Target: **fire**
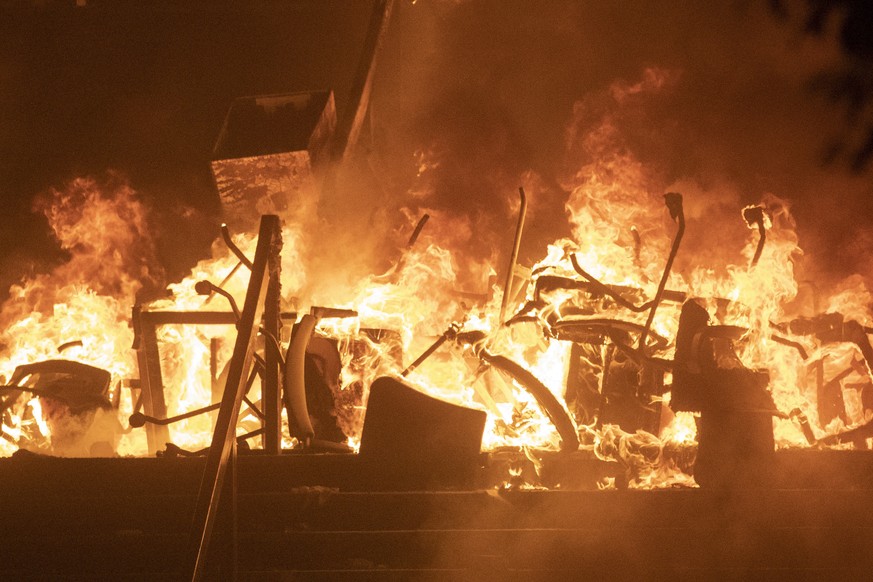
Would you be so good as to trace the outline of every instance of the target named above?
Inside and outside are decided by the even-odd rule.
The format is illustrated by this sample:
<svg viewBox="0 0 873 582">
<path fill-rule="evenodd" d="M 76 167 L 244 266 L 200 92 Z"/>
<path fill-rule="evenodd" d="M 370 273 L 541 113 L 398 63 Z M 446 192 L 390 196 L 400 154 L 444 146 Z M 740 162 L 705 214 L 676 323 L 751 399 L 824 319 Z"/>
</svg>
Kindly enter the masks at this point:
<svg viewBox="0 0 873 582">
<path fill-rule="evenodd" d="M 74 180 L 66 190 L 54 191 L 37 203 L 36 208 L 44 213 L 61 247 L 70 253 L 70 260 L 50 273 L 36 276 L 11 289 L 9 298 L 0 311 L 0 320 L 3 324 L 0 334 L 0 372 L 8 379 L 16 367 L 22 364 L 59 357 L 96 366 L 108 370 L 116 381 L 136 376 L 136 366 L 129 349 L 134 338 L 128 322 L 136 293 L 155 271 L 154 248 L 147 231 L 147 211 L 131 189 L 112 178 L 107 186 L 87 179 Z M 47 440 L 50 436 L 39 409 L 39 399 L 31 398 L 19 407 L 22 422 L 31 417 L 39 427 L 39 433 Z M 136 450 L 137 435 L 129 435 L 118 444 L 118 451 Z M 7 455 L 17 449 L 8 440 L 0 441 Z M 59 346 L 71 345 L 59 354 Z"/>
<path fill-rule="evenodd" d="M 525 296 L 499 321 L 503 289 L 493 283 L 494 267 L 465 259 L 463 246 L 471 238 L 462 223 L 435 211 L 421 238 L 399 251 L 391 269 L 349 285 L 333 286 L 314 280 L 306 229 L 296 217 L 286 217 L 283 233 L 282 310 L 301 315 L 319 306 L 354 310 L 354 317 L 322 318 L 315 333 L 334 344 L 341 364 L 335 395 L 337 424 L 353 447 L 359 439 L 369 384 L 380 375 L 401 375 L 425 393 L 488 412 L 484 449 L 558 450 L 568 444 L 558 425 L 572 425 L 584 452 L 626 468 L 631 486 L 651 487 L 694 484 L 682 455 L 696 442 L 696 415 L 670 410 L 671 370 L 682 302 L 691 299 L 704 304 L 714 324 L 737 328 L 736 353 L 745 368 L 766 370 L 776 408 L 775 435 L 778 446 L 809 446 L 794 410 L 808 416 L 817 438 L 871 420 L 860 394 L 871 378 L 859 349 L 845 341 L 823 342 L 787 323 L 801 316 L 835 312 L 869 327 L 871 297 L 858 281 L 813 309 L 797 308 L 803 283 L 796 280 L 794 263 L 802 253 L 788 203 L 768 193 L 745 216 L 761 216 L 748 224 L 747 237 L 722 254 L 735 260 L 674 268 L 664 280 L 663 299 L 648 322 L 672 247 L 680 242 L 677 218 L 663 203 L 667 184 L 623 143 L 614 113 L 673 85 L 676 73 L 651 68 L 638 84 L 618 83 L 601 97 L 599 117 L 582 101 L 567 136 L 569 153 L 580 161 L 565 180 L 566 212 L 573 236 L 553 242 L 532 269 Z M 36 276 L 13 288 L 0 313 L 0 370 L 8 379 L 18 365 L 59 357 L 96 366 L 110 372 L 122 426 L 133 411 L 134 391 L 124 385 L 139 374 L 130 350 L 134 339 L 129 318 L 142 283 L 160 277 L 148 233 L 148 211 L 127 186 L 80 179 L 38 204 L 71 259 L 52 273 Z M 164 325 L 157 331 L 168 416 L 209 405 L 218 400 L 235 335 L 233 326 Z M 217 241 L 211 258 L 200 262 L 185 280 L 169 285 L 170 297 L 147 305 L 149 311 L 230 310 L 226 297 L 198 293 L 197 283 L 205 280 L 221 287 L 241 304 L 248 282 L 248 271 L 222 241 Z M 24 394 L 5 414 L 0 451 L 9 455 L 20 446 L 50 451 L 51 436 L 39 398 Z M 813 379 L 817 369 L 828 379 L 848 369 L 844 416 L 820 420 Z M 606 395 L 609 382 L 638 383 L 640 426 L 629 428 L 606 412 L 621 395 Z M 194 451 L 209 444 L 213 416 L 206 414 L 170 425 L 172 443 Z M 485 353 L 507 358 L 534 376 L 558 403 L 551 411 L 531 387 L 487 360 Z M 121 430 L 113 447 L 119 455 L 143 455 L 147 452 L 143 430 Z M 244 232 L 233 234 L 232 244 L 251 257 L 256 237 Z M 695 211 L 689 214 L 689 231 L 714 218 Z M 420 152 L 417 162 L 424 172 L 440 168 Z M 251 413 L 241 421 L 240 434 L 259 426 Z M 585 404 L 585 388 L 593 386 L 601 403 Z M 412 361 L 438 343 L 432 355 L 411 369 Z M 287 350 L 290 328 L 277 341 Z M 732 220 L 742 220 L 740 207 Z"/>
</svg>

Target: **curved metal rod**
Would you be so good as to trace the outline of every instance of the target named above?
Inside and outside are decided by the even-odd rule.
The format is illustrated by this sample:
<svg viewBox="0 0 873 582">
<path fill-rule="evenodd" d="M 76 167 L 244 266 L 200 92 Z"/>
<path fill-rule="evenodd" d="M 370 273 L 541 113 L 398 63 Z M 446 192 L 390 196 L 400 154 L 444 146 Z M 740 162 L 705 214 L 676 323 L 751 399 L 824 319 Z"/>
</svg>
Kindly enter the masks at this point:
<svg viewBox="0 0 873 582">
<path fill-rule="evenodd" d="M 512 250 L 504 287 L 499 317 L 499 321 L 503 323 L 507 307 L 513 292 L 512 286 L 514 281 L 515 269 L 517 262 L 526 214 L 527 204 L 526 195 L 523 188 L 519 186 L 520 205 L 513 246 Z"/>
<path fill-rule="evenodd" d="M 577 327 L 586 328 L 596 331 L 603 330 L 604 333 L 609 334 L 616 331 L 635 333 L 640 333 L 642 338 L 642 332 L 646 330 L 643 325 L 632 322 L 610 319 L 598 318 L 596 319 L 562 320 L 555 323 L 551 326 L 557 331 L 563 329 Z M 669 344 L 668 339 L 654 332 L 649 331 L 649 339 L 653 339 L 653 343 L 649 346 L 653 349 L 660 350 L 666 349 Z"/>
<path fill-rule="evenodd" d="M 579 446 L 578 434 L 573 420 L 552 392 L 528 370 L 506 357 L 493 354 L 484 348 L 485 333 L 480 331 L 460 332 L 460 324 L 453 322 L 438 339 L 400 375 L 405 376 L 432 354 L 448 339 L 470 345 L 477 357 L 508 375 L 515 380 L 532 395 L 556 429 L 561 439 L 560 451 L 576 451 Z"/>
<path fill-rule="evenodd" d="M 524 314 L 516 315 L 508 319 L 504 324 L 505 327 L 509 327 L 517 324 L 526 323 L 539 323 L 542 321 L 540 317 L 536 315 L 529 315 L 522 313 Z"/>
<path fill-rule="evenodd" d="M 589 282 L 594 289 L 600 293 L 608 296 L 621 306 L 638 313 L 645 311 L 651 308 L 655 301 L 649 301 L 639 306 L 635 305 L 583 270 L 579 264 L 574 252 L 570 257 L 571 263 L 575 271 Z"/>
<path fill-rule="evenodd" d="M 580 280 L 557 275 L 542 275 L 536 279 L 534 293 L 534 304 L 541 308 L 546 302 L 540 298 L 542 294 L 556 289 L 575 290 L 583 290 L 594 293 L 601 293 L 609 296 L 622 306 L 634 312 L 643 312 L 654 304 L 653 300 L 645 303 L 640 306 L 636 306 L 622 296 L 615 290 L 615 286 L 609 286 L 599 281 L 582 269 L 574 255 L 569 256 L 577 273 L 588 280 Z M 688 298 L 687 293 L 680 291 L 664 289 L 661 300 L 682 303 Z M 625 289 L 643 291 L 632 287 L 620 287 Z M 526 306 L 521 312 L 531 309 Z"/>
<path fill-rule="evenodd" d="M 135 428 L 142 427 L 146 423 L 164 426 L 199 415 L 216 410 L 220 408 L 221 402 L 215 403 L 174 416 L 161 419 L 138 412 L 133 413 L 129 418 L 128 422 L 130 427 Z M 247 395 L 253 384 L 259 373 L 257 364 L 252 370 L 247 380 L 245 391 Z M 264 414 L 244 395 L 242 399 L 248 406 L 252 413 L 263 421 Z"/>
<path fill-rule="evenodd" d="M 57 353 L 61 353 L 66 350 L 73 347 L 79 347 L 83 346 L 83 342 L 80 338 L 79 340 L 75 340 L 66 342 L 61 344 L 57 347 Z"/>
<path fill-rule="evenodd" d="M 223 289 L 225 286 L 236 273 L 242 265 L 242 263 L 238 261 L 231 270 L 217 286 Z M 213 297 L 214 297 L 215 293 L 211 293 L 205 300 L 203 304 L 204 306 L 209 304 Z"/>
<path fill-rule="evenodd" d="M 804 346 L 798 342 L 787 339 L 772 333 L 769 337 L 775 342 L 795 349 L 804 361 L 808 359 L 808 354 Z"/>
<path fill-rule="evenodd" d="M 229 303 L 234 314 L 237 320 L 241 318 L 241 313 L 233 296 L 225 290 L 207 280 L 200 280 L 195 285 L 195 291 L 200 295 L 206 295 L 219 294 L 226 298 Z"/>
<path fill-rule="evenodd" d="M 759 240 L 753 257 L 750 264 L 750 269 L 754 268 L 760 260 L 766 239 L 766 231 L 764 221 L 764 209 L 760 206 L 750 206 L 743 209 L 743 217 L 750 229 L 753 225 L 757 225 L 759 236 Z"/>
<path fill-rule="evenodd" d="M 631 226 L 630 231 L 632 235 L 634 243 L 634 261 L 639 267 L 640 261 L 642 243 L 641 236 L 638 230 L 635 226 Z"/>
<path fill-rule="evenodd" d="M 411 247 L 414 245 L 418 238 L 425 225 L 430 218 L 429 214 L 425 213 L 420 219 L 417 224 L 410 237 L 407 244 L 407 248 Z"/>
<path fill-rule="evenodd" d="M 682 195 L 674 192 L 670 192 L 664 195 L 666 204 L 673 219 L 678 221 L 678 229 L 674 238 L 668 258 L 661 279 L 642 333 L 641 333 L 638 344 L 638 349 L 644 349 L 646 340 L 651 328 L 657 308 L 661 301 L 665 289 L 666 283 L 681 242 L 685 229 L 685 221 L 682 203 Z"/>
<path fill-rule="evenodd" d="M 220 408 L 221 403 L 219 402 L 201 408 L 192 410 L 175 416 L 162 419 L 147 415 L 140 412 L 133 413 L 128 420 L 129 425 L 134 428 L 139 428 L 148 423 L 161 426 L 165 426 L 170 424 L 216 410 Z"/>
<path fill-rule="evenodd" d="M 253 264 L 237 246 L 233 242 L 227 224 L 223 223 L 221 226 L 221 231 L 222 237 L 225 243 L 242 264 L 246 266 L 249 270 L 253 270 Z"/>
<path fill-rule="evenodd" d="M 283 399 L 289 416 L 289 421 L 293 420 L 297 430 L 295 436 L 307 446 L 314 437 L 314 431 L 308 412 L 305 389 L 305 353 L 317 323 L 317 318 L 311 314 L 306 314 L 301 317 L 290 343 L 285 358 Z"/>
<path fill-rule="evenodd" d="M 576 451 L 580 444 L 576 427 L 568 413 L 551 391 L 527 369 L 506 357 L 490 353 L 483 348 L 475 350 L 479 358 L 505 373 L 514 379 L 532 395 L 555 427 L 561 439 L 560 451 Z"/>
<path fill-rule="evenodd" d="M 493 354 L 484 347 L 485 333 L 478 331 L 450 334 L 455 341 L 470 344 L 476 356 L 514 379 L 529 393 L 533 396 L 543 411 L 555 427 L 561 439 L 560 451 L 574 451 L 578 450 L 580 442 L 575 424 L 564 407 L 555 396 L 540 380 L 524 367 L 504 356 Z"/>
</svg>

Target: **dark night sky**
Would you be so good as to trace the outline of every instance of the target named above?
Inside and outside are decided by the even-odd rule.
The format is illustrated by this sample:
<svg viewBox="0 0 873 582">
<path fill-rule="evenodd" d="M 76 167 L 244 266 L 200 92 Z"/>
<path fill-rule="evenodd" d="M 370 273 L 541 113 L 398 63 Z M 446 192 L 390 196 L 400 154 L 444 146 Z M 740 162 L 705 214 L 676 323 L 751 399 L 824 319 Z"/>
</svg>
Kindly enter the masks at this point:
<svg viewBox="0 0 873 582">
<path fill-rule="evenodd" d="M 835 279 L 860 269 L 870 272 L 873 243 L 870 169 L 851 170 L 845 159 L 823 162 L 834 144 L 855 140 L 843 104 L 814 89 L 815 76 L 854 65 L 869 72 L 869 60 L 846 54 L 839 42 L 837 15 L 831 15 L 817 35 L 805 30 L 809 1 L 708 3 L 455 0 L 398 1 L 376 80 L 373 102 L 374 133 L 381 161 L 390 160 L 384 183 L 399 186 L 392 194 L 398 207 L 406 203 L 415 149 L 435 140 L 453 147 L 456 171 L 443 176 L 446 192 L 429 200 L 429 205 L 473 212 L 496 208 L 495 228 L 509 216 L 504 200 L 495 206 L 489 188 L 511 193 L 524 171 L 531 169 L 553 185 L 568 162 L 563 143 L 575 102 L 600 95 L 618 78 L 633 83 L 647 66 L 677 72 L 677 84 L 670 97 L 653 104 L 627 138 L 643 162 L 659 166 L 667 182 L 694 183 L 703 191 L 730 191 L 740 206 L 771 192 L 794 201 L 803 245 L 823 273 Z M 84 8 L 48 1 L 0 3 L 0 189 L 7 223 L 0 232 L 2 282 L 60 258 L 43 220 L 31 211 L 33 197 L 74 177 L 120 171 L 154 208 L 161 224 L 157 246 L 172 279 L 207 252 L 220 211 L 206 163 L 228 105 L 236 96 L 333 88 L 342 107 L 357 60 L 372 3 L 362 0 L 261 0 L 246 2 L 142 0 L 89 1 Z M 562 213 L 561 189 L 551 186 L 534 208 L 527 254 L 535 257 Z M 855 125 L 872 122 L 861 115 Z M 824 249 L 840 249 L 836 258 Z"/>
<path fill-rule="evenodd" d="M 369 12 L 368 3 L 325 0 L 285 2 L 271 1 L 244 3 L 169 1 L 145 2 L 123 1 L 91 2 L 81 9 L 68 2 L 47 2 L 43 8 L 16 2 L 0 10 L 0 105 L 3 111 L 0 123 L 0 195 L 12 220 L 0 232 L 6 273 L 29 262 L 54 258 L 55 250 L 43 218 L 31 211 L 33 197 L 49 187 L 60 187 L 75 176 L 105 176 L 108 170 L 120 171 L 156 210 L 156 217 L 170 228 L 161 228 L 159 246 L 170 269 L 182 269 L 207 253 L 218 211 L 218 199 L 211 182 L 207 163 L 226 111 L 235 97 L 335 87 L 341 104 L 357 60 Z"/>
</svg>

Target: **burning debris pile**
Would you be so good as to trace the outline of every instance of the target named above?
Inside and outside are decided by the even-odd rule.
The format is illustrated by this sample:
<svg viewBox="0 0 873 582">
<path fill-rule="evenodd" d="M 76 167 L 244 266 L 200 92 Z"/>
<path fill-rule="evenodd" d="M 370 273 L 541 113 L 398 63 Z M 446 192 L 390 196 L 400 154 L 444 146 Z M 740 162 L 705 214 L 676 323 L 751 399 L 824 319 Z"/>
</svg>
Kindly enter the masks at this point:
<svg viewBox="0 0 873 582">
<path fill-rule="evenodd" d="M 795 280 L 794 265 L 800 249 L 787 202 L 768 194 L 757 206 L 733 209 L 734 221 L 749 234 L 736 244 L 740 262 L 716 264 L 704 260 L 732 249 L 684 249 L 686 232 L 700 240 L 711 216 L 693 194 L 657 191 L 646 167 L 621 146 L 608 116 L 572 142 L 587 160 L 565 184 L 571 237 L 555 241 L 530 269 L 516 263 L 526 210 L 524 190 L 506 284 L 497 286 L 491 276 L 501 265 L 479 265 L 479 290 L 459 290 L 464 249 L 444 245 L 458 237 L 445 231 L 445 215 L 431 209 L 423 216 L 405 208 L 408 220 L 394 265 L 386 272 L 334 287 L 322 280 L 313 238 L 318 185 L 338 180 L 322 161 L 334 122 L 332 96 L 318 95 L 316 107 L 307 96 L 245 101 L 246 114 L 293 115 L 303 108 L 309 124 L 290 151 L 246 150 L 227 123 L 221 141 L 233 155 L 212 165 L 223 200 L 246 211 L 228 218 L 237 234 L 224 227 L 211 259 L 202 261 L 185 280 L 169 286 L 169 298 L 134 306 L 139 284 L 157 274 L 144 207 L 127 186 L 101 187 L 81 179 L 40 206 L 72 259 L 53 273 L 22 282 L 3 307 L 0 344 L 2 452 L 24 449 L 58 455 L 195 454 L 210 443 L 217 404 L 223 394 L 257 240 L 251 226 L 255 216 L 277 214 L 282 220 L 277 330 L 260 333 L 237 431 L 245 447 L 266 449 L 264 385 L 269 351 L 279 355 L 283 388 L 283 448 L 351 452 L 360 446 L 370 386 L 386 375 L 401 379 L 421 393 L 484 412 L 484 451 L 522 451 L 539 469 L 562 453 L 613 463 L 620 480 L 638 487 L 658 487 L 746 475 L 742 464 L 771 455 L 775 447 L 868 446 L 873 430 L 869 295 L 857 286 L 826 301 L 813 283 Z M 619 85 L 612 93 L 617 102 L 661 85 L 657 71 L 649 71 L 640 86 Z"/>
</svg>

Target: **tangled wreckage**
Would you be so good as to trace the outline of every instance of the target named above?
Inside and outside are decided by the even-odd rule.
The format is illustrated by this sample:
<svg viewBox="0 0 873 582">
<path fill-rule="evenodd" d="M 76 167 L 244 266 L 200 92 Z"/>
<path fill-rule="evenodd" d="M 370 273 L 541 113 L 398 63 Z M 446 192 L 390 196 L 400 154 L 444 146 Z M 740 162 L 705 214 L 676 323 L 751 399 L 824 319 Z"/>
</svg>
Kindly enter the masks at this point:
<svg viewBox="0 0 873 582">
<path fill-rule="evenodd" d="M 559 240 L 533 268 L 518 263 L 528 199 L 520 188 L 517 221 L 505 281 L 474 292 L 459 291 L 436 276 L 444 251 L 422 241 L 430 216 L 409 224 L 408 242 L 389 271 L 363 281 L 350 300 L 325 305 L 300 297 L 287 258 L 295 252 L 297 220 L 320 189 L 336 187 L 336 166 L 354 144 L 366 107 L 373 60 L 392 2 L 377 2 L 352 106 L 338 121 L 332 92 L 316 92 L 241 98 L 230 109 L 213 153 L 212 171 L 228 224 L 221 228 L 222 251 L 174 289 L 172 298 L 135 306 L 130 320 L 136 367 L 124 376 L 76 355 L 89 341 L 67 338 L 54 357 L 18 363 L 0 389 L 1 435 L 11 457 L 0 460 L 0 484 L 4 491 L 3 575 L 141 579 L 161 577 L 275 579 L 363 576 L 385 579 L 453 577 L 551 579 L 587 572 L 599 577 L 706 575 L 743 578 L 747 575 L 856 576 L 871 567 L 871 439 L 873 435 L 873 355 L 865 313 L 824 308 L 816 285 L 806 282 L 808 305 L 783 310 L 787 294 L 773 289 L 791 251 L 780 236 L 786 211 L 774 199 L 736 212 L 749 228 L 748 264 L 734 267 L 730 281 L 687 280 L 672 271 L 687 227 L 681 193 L 666 193 L 663 209 L 638 204 L 634 218 L 661 211 L 645 228 L 633 221 L 588 241 Z"/>
</svg>

